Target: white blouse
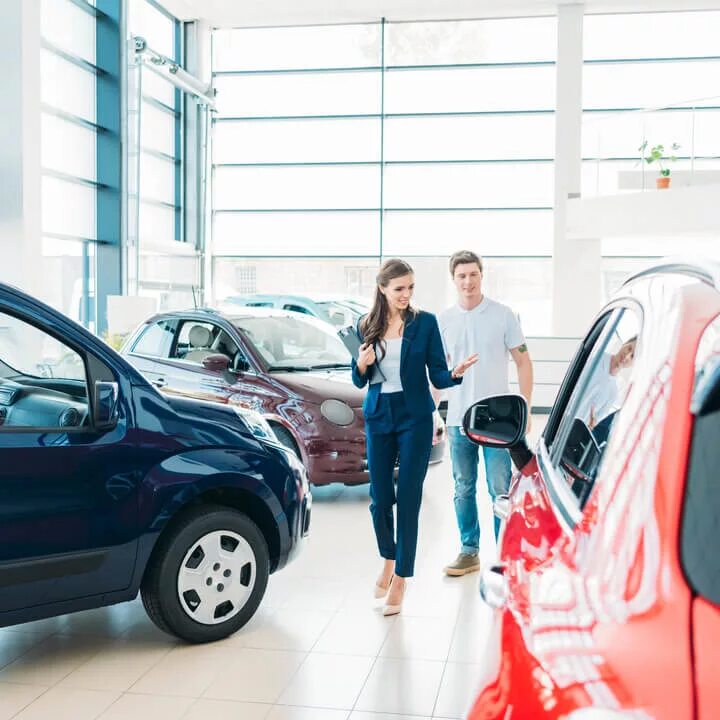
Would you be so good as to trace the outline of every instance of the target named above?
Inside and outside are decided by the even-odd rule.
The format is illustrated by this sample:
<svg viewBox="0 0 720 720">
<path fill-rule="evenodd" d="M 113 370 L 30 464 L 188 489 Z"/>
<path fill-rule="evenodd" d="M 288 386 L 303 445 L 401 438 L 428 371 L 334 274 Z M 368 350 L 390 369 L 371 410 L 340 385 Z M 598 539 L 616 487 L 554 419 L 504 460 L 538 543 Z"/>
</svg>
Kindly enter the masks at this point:
<svg viewBox="0 0 720 720">
<path fill-rule="evenodd" d="M 386 353 L 382 360 L 380 361 L 379 366 L 386 379 L 382 384 L 380 391 L 382 393 L 394 393 L 403 391 L 400 375 L 400 366 L 402 342 L 401 336 L 400 338 L 388 339 L 384 341 Z"/>
</svg>

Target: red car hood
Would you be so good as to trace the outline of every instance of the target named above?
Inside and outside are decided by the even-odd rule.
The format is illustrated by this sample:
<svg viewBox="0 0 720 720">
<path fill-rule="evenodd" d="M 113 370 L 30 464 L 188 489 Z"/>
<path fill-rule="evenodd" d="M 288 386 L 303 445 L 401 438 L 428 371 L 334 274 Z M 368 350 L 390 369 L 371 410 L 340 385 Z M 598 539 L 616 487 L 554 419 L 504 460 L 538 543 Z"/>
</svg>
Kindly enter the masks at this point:
<svg viewBox="0 0 720 720">
<path fill-rule="evenodd" d="M 306 401 L 318 404 L 329 398 L 337 399 L 345 402 L 353 408 L 361 408 L 366 391 L 355 388 L 352 382 L 349 370 L 328 370 L 324 371 L 298 372 L 270 372 L 270 377 L 286 386 L 289 390 L 303 397 Z"/>
</svg>

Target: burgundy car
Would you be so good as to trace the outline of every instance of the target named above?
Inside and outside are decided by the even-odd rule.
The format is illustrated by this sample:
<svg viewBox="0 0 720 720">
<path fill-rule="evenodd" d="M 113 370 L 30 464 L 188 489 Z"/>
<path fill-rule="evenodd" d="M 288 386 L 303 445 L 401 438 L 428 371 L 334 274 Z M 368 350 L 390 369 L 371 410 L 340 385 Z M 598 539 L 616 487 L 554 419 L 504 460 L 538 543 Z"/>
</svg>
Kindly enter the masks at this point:
<svg viewBox="0 0 720 720">
<path fill-rule="evenodd" d="M 349 485 L 365 483 L 368 479 L 362 404 L 364 392 L 355 388 L 350 379 L 350 355 L 330 326 L 316 319 L 285 311 L 243 306 L 224 312 L 204 309 L 163 313 L 150 318 L 129 337 L 120 352 L 153 384 L 168 394 L 238 405 L 258 411 L 267 419 L 281 442 L 296 452 L 305 464 L 311 482 L 316 485 L 340 482 Z M 441 460 L 444 450 L 444 427 L 439 418 L 430 462 Z"/>
</svg>

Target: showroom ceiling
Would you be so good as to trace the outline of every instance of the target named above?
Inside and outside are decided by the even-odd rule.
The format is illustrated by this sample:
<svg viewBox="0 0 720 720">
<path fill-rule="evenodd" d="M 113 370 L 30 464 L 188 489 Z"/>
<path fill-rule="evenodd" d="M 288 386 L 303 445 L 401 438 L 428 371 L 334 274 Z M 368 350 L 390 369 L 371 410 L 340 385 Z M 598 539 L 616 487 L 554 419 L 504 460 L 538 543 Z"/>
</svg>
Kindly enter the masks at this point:
<svg viewBox="0 0 720 720">
<path fill-rule="evenodd" d="M 541 0 L 162 0 L 163 5 L 181 19 L 204 19 L 217 27 L 283 25 L 297 25 L 377 21 L 381 16 L 391 21 L 416 20 L 444 20 L 525 15 L 541 15 L 554 13 L 558 4 L 577 4 L 573 2 Z M 656 10 L 720 9 L 720 0 L 587 0 L 584 4 L 589 12 L 637 12 Z"/>
</svg>

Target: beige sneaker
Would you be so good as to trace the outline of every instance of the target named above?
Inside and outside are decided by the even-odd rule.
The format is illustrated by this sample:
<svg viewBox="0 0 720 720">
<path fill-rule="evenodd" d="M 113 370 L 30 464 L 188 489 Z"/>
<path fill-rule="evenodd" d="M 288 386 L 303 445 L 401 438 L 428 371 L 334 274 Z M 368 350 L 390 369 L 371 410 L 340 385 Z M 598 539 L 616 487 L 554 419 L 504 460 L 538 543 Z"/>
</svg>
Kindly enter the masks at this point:
<svg viewBox="0 0 720 720">
<path fill-rule="evenodd" d="M 444 570 L 445 574 L 449 576 L 462 576 L 466 574 L 478 571 L 480 567 L 479 558 L 477 554 L 466 554 L 462 553 L 457 556 L 454 562 L 445 567 Z"/>
</svg>

